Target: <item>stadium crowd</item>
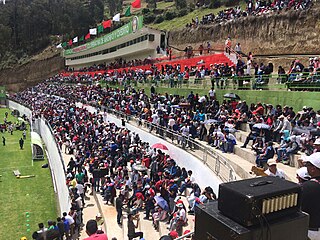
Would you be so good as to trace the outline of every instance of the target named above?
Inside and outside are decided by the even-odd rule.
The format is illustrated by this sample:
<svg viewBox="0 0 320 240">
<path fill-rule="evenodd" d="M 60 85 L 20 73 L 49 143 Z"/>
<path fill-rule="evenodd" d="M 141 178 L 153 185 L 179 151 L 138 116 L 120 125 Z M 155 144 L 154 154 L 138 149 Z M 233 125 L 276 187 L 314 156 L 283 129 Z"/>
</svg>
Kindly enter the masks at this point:
<svg viewBox="0 0 320 240">
<path fill-rule="evenodd" d="M 160 134 L 166 129 L 179 134 L 186 147 L 192 148 L 189 138 L 203 140 L 225 152 L 232 152 L 236 141 L 234 133 L 240 129 L 242 123 L 249 123 L 251 131 L 243 146 L 252 141 L 252 148 L 257 154 L 257 166 L 263 166 L 277 153 L 277 161 L 289 163 L 291 155 L 303 150 L 309 156 L 319 150 L 320 122 L 320 112 L 305 106 L 302 111 L 295 113 L 293 107 L 258 103 L 248 105 L 245 100 L 239 101 L 236 97 L 219 103 L 216 99 L 215 90 L 211 89 L 205 97 L 191 92 L 186 98 L 178 95 L 158 95 L 153 88 L 149 98 L 143 90 L 137 90 L 129 86 L 123 90 L 108 87 L 104 89 L 97 85 L 69 85 L 61 84 L 64 80 L 58 76 L 33 88 L 12 96 L 15 100 L 28 106 L 33 110 L 34 118 L 44 117 L 51 125 L 60 148 L 76 157 L 70 160 L 66 177 L 72 200 L 72 206 L 69 213 L 75 221 L 69 232 L 80 229 L 82 223 L 81 218 L 84 205 L 84 188 L 89 186 L 97 192 L 101 192 L 107 204 L 115 201 L 118 214 L 117 221 L 121 225 L 123 203 L 135 214 L 129 215 L 130 222 L 140 219 L 135 213 L 144 208 L 146 219 L 151 218 L 156 230 L 159 226 L 159 221 L 168 221 L 170 231 L 177 231 L 181 236 L 183 227 L 186 223 L 186 207 L 178 196 L 188 187 L 192 188 L 189 198 L 189 214 L 193 213 L 194 207 L 202 202 L 213 200 L 216 196 L 209 185 L 202 193 L 192 174 L 192 169 L 188 170 L 179 165 L 167 154 L 155 148 L 151 148 L 148 143 L 141 141 L 139 135 L 131 132 L 127 129 L 105 121 L 107 111 L 114 110 L 138 119 L 140 124 L 146 124 L 150 130 Z M 87 110 L 78 106 L 77 102 L 105 109 L 99 114 L 91 113 Z M 130 236 L 142 236 L 142 232 L 137 234 L 131 224 Z M 273 142 L 280 143 L 276 150 L 273 146 Z M 91 179 L 88 173 L 93 174 Z"/>
<path fill-rule="evenodd" d="M 281 11 L 287 11 L 292 9 L 295 10 L 304 10 L 310 8 L 312 5 L 312 0 L 276 0 L 272 1 L 252 0 L 247 1 L 247 5 L 245 11 L 239 6 L 234 7 L 225 9 L 218 12 L 216 16 L 212 13 L 207 15 L 204 15 L 200 21 L 197 15 L 195 19 L 192 19 L 191 23 L 186 24 L 186 28 L 194 28 L 200 25 L 205 25 L 215 23 L 219 23 L 227 21 L 235 20 L 241 18 L 249 16 L 256 16 L 264 14 L 277 13 Z M 198 3 L 197 6 L 202 7 Z"/>
<path fill-rule="evenodd" d="M 144 201 L 146 218 L 152 217 L 153 225 L 158 228 L 160 220 L 169 220 L 171 234 L 175 234 L 174 229 L 181 236 L 183 226 L 186 222 L 186 209 L 182 201 L 176 198 L 178 193 L 183 193 L 186 187 L 192 187 L 195 192 L 189 197 L 190 211 L 193 211 L 194 206 L 201 203 L 199 199 L 203 202 L 210 200 L 214 195 L 213 190 L 209 187 L 202 192 L 192 176 L 192 172 L 178 166 L 170 156 L 156 149 L 150 149 L 148 143 L 141 141 L 138 135 L 124 128 L 118 127 L 114 123 L 104 122 L 104 114 L 93 114 L 82 108 L 77 107 L 73 102 L 57 97 L 45 95 L 39 91 L 47 88 L 43 85 L 33 89 L 34 93 L 28 92 L 17 95 L 16 99 L 31 107 L 34 113 L 34 120 L 41 116 L 45 118 L 50 123 L 60 147 L 65 149 L 66 153 L 75 155 L 75 159 L 70 159 L 66 177 L 72 201 L 72 205 L 69 214 L 64 213 L 63 218 L 59 219 L 57 223 L 50 221 L 48 229 L 44 229 L 43 223 L 40 227 L 41 229 L 34 234 L 35 239 L 41 239 L 42 231 L 50 239 L 57 238 L 50 235 L 52 233 L 65 235 L 68 239 L 78 232 L 82 224 L 82 211 L 85 204 L 85 187 L 90 186 L 97 192 L 101 192 L 106 202 L 113 204 L 116 197 L 116 205 L 118 213 L 117 222 L 121 225 L 122 207 L 124 203 L 131 212 L 141 210 Z M 132 237 L 137 235 L 142 236 L 141 232 L 137 234 L 128 224 L 128 236 Z M 93 175 L 89 180 L 87 169 Z M 59 222 L 65 231 L 59 231 Z M 149 168 L 150 176 L 146 175 Z M 118 189 L 119 195 L 115 196 Z M 58 231 L 47 231 L 53 229 Z M 131 218 L 129 213 L 129 223 Z"/>
</svg>

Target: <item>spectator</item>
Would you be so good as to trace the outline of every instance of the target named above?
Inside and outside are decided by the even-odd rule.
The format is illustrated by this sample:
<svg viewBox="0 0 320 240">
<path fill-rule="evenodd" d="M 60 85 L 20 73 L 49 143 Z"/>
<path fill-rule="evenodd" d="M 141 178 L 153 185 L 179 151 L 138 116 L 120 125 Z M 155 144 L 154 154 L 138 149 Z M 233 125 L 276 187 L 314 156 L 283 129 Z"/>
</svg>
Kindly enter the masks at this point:
<svg viewBox="0 0 320 240">
<path fill-rule="evenodd" d="M 265 172 L 268 176 L 272 176 L 281 178 L 285 179 L 285 174 L 283 170 L 282 169 L 278 169 L 277 166 L 277 162 L 275 160 L 271 159 L 269 159 L 267 163 L 268 164 L 268 168 Z"/>
<path fill-rule="evenodd" d="M 85 240 L 94 240 L 92 239 L 99 240 L 108 240 L 108 238 L 106 234 L 102 233 L 98 234 L 98 232 L 97 234 L 98 228 L 96 220 L 92 220 L 94 219 L 90 220 L 89 220 L 86 225 L 86 233 L 90 236 Z"/>
<path fill-rule="evenodd" d="M 311 179 L 301 184 L 303 189 L 302 196 L 302 211 L 308 213 L 310 218 L 309 221 L 309 226 L 308 237 L 312 240 L 316 240 L 320 238 L 320 234 L 319 230 L 320 226 L 320 206 L 318 203 L 320 200 L 320 189 L 319 185 L 320 177 L 320 153 L 315 153 L 310 156 L 304 158 L 304 162 L 308 172 L 311 177 Z"/>
<path fill-rule="evenodd" d="M 138 226 L 140 219 L 139 215 L 134 215 L 131 213 L 129 213 L 128 216 L 128 234 L 129 240 L 133 239 L 134 238 L 139 237 L 139 239 L 142 239 L 143 237 L 143 232 L 137 232 L 136 233 L 135 228 L 138 228 Z M 133 220 L 136 220 L 136 224 L 134 224 Z"/>
</svg>

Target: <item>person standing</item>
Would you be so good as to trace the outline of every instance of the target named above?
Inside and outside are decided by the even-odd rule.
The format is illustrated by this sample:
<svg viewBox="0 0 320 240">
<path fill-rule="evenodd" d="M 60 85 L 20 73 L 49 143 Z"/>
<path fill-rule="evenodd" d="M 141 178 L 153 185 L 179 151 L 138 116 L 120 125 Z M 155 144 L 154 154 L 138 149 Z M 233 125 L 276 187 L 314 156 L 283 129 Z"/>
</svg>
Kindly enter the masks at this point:
<svg viewBox="0 0 320 240">
<path fill-rule="evenodd" d="M 305 156 L 303 160 L 308 172 L 311 177 L 311 179 L 302 183 L 302 205 L 301 210 L 309 214 L 309 227 L 308 236 L 310 240 L 320 240 L 320 203 L 319 205 L 320 199 L 320 151 L 309 156 Z"/>
<path fill-rule="evenodd" d="M 3 146 L 7 145 L 6 144 L 6 139 L 3 135 L 2 138 Z"/>
<path fill-rule="evenodd" d="M 24 141 L 23 138 L 20 138 L 19 143 L 21 151 L 22 150 L 23 150 Z"/>
<path fill-rule="evenodd" d="M 139 237 L 139 239 L 143 238 L 143 232 L 135 232 L 135 229 L 139 227 L 138 226 L 140 220 L 139 215 L 134 215 L 131 213 L 129 213 L 128 216 L 128 236 L 129 240 L 132 240 L 134 238 Z M 137 221 L 135 225 L 133 221 L 135 219 Z"/>
<path fill-rule="evenodd" d="M 118 197 L 116 199 L 116 204 L 117 218 L 117 222 L 120 226 L 122 224 L 121 220 L 122 216 L 122 211 L 124 196 L 120 193 Z"/>
</svg>

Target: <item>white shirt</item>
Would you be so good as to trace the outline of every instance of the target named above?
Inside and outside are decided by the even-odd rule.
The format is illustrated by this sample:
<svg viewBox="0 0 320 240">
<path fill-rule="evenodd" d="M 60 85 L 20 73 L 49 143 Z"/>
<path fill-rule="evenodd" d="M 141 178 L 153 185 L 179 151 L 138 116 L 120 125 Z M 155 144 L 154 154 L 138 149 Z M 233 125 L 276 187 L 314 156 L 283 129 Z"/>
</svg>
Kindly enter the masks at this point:
<svg viewBox="0 0 320 240">
<path fill-rule="evenodd" d="M 209 91 L 209 95 L 210 97 L 214 97 L 215 95 L 215 90 L 210 89 Z"/>
<path fill-rule="evenodd" d="M 175 121 L 172 117 L 170 120 L 169 118 L 168 125 L 171 127 L 173 127 L 174 123 L 175 125 Z"/>
<path fill-rule="evenodd" d="M 74 224 L 74 220 L 70 215 L 66 215 L 68 216 L 65 216 L 65 218 L 68 222 L 70 226 L 71 225 Z"/>
<path fill-rule="evenodd" d="M 278 169 L 277 167 L 277 170 L 275 174 L 273 173 L 268 169 L 265 171 L 265 175 L 266 174 L 269 176 L 279 177 L 285 179 L 285 173 L 282 169 Z"/>
<path fill-rule="evenodd" d="M 77 184 L 76 187 L 77 190 L 79 195 L 84 193 L 84 188 L 82 184 Z"/>
<path fill-rule="evenodd" d="M 205 102 L 206 100 L 205 96 L 203 96 L 199 98 L 198 102 L 201 103 Z"/>
</svg>

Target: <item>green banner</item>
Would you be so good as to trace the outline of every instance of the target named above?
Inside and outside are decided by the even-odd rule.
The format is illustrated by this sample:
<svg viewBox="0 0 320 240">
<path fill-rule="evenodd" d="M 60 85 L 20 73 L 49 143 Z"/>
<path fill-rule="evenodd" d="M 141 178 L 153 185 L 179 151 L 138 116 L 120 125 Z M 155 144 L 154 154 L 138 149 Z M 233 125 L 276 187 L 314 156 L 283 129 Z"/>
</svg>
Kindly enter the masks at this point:
<svg viewBox="0 0 320 240">
<path fill-rule="evenodd" d="M 4 86 L 0 86 L 0 99 L 3 98 L 1 99 L 6 98 L 6 91 Z"/>
<path fill-rule="evenodd" d="M 123 26 L 117 29 L 110 33 L 95 39 L 94 40 L 90 42 L 71 49 L 68 49 L 64 51 L 64 55 L 70 55 L 81 52 L 100 46 L 111 42 L 127 35 L 135 32 L 143 27 L 143 16 L 139 16 L 139 17 L 135 16 L 130 22 Z"/>
</svg>

